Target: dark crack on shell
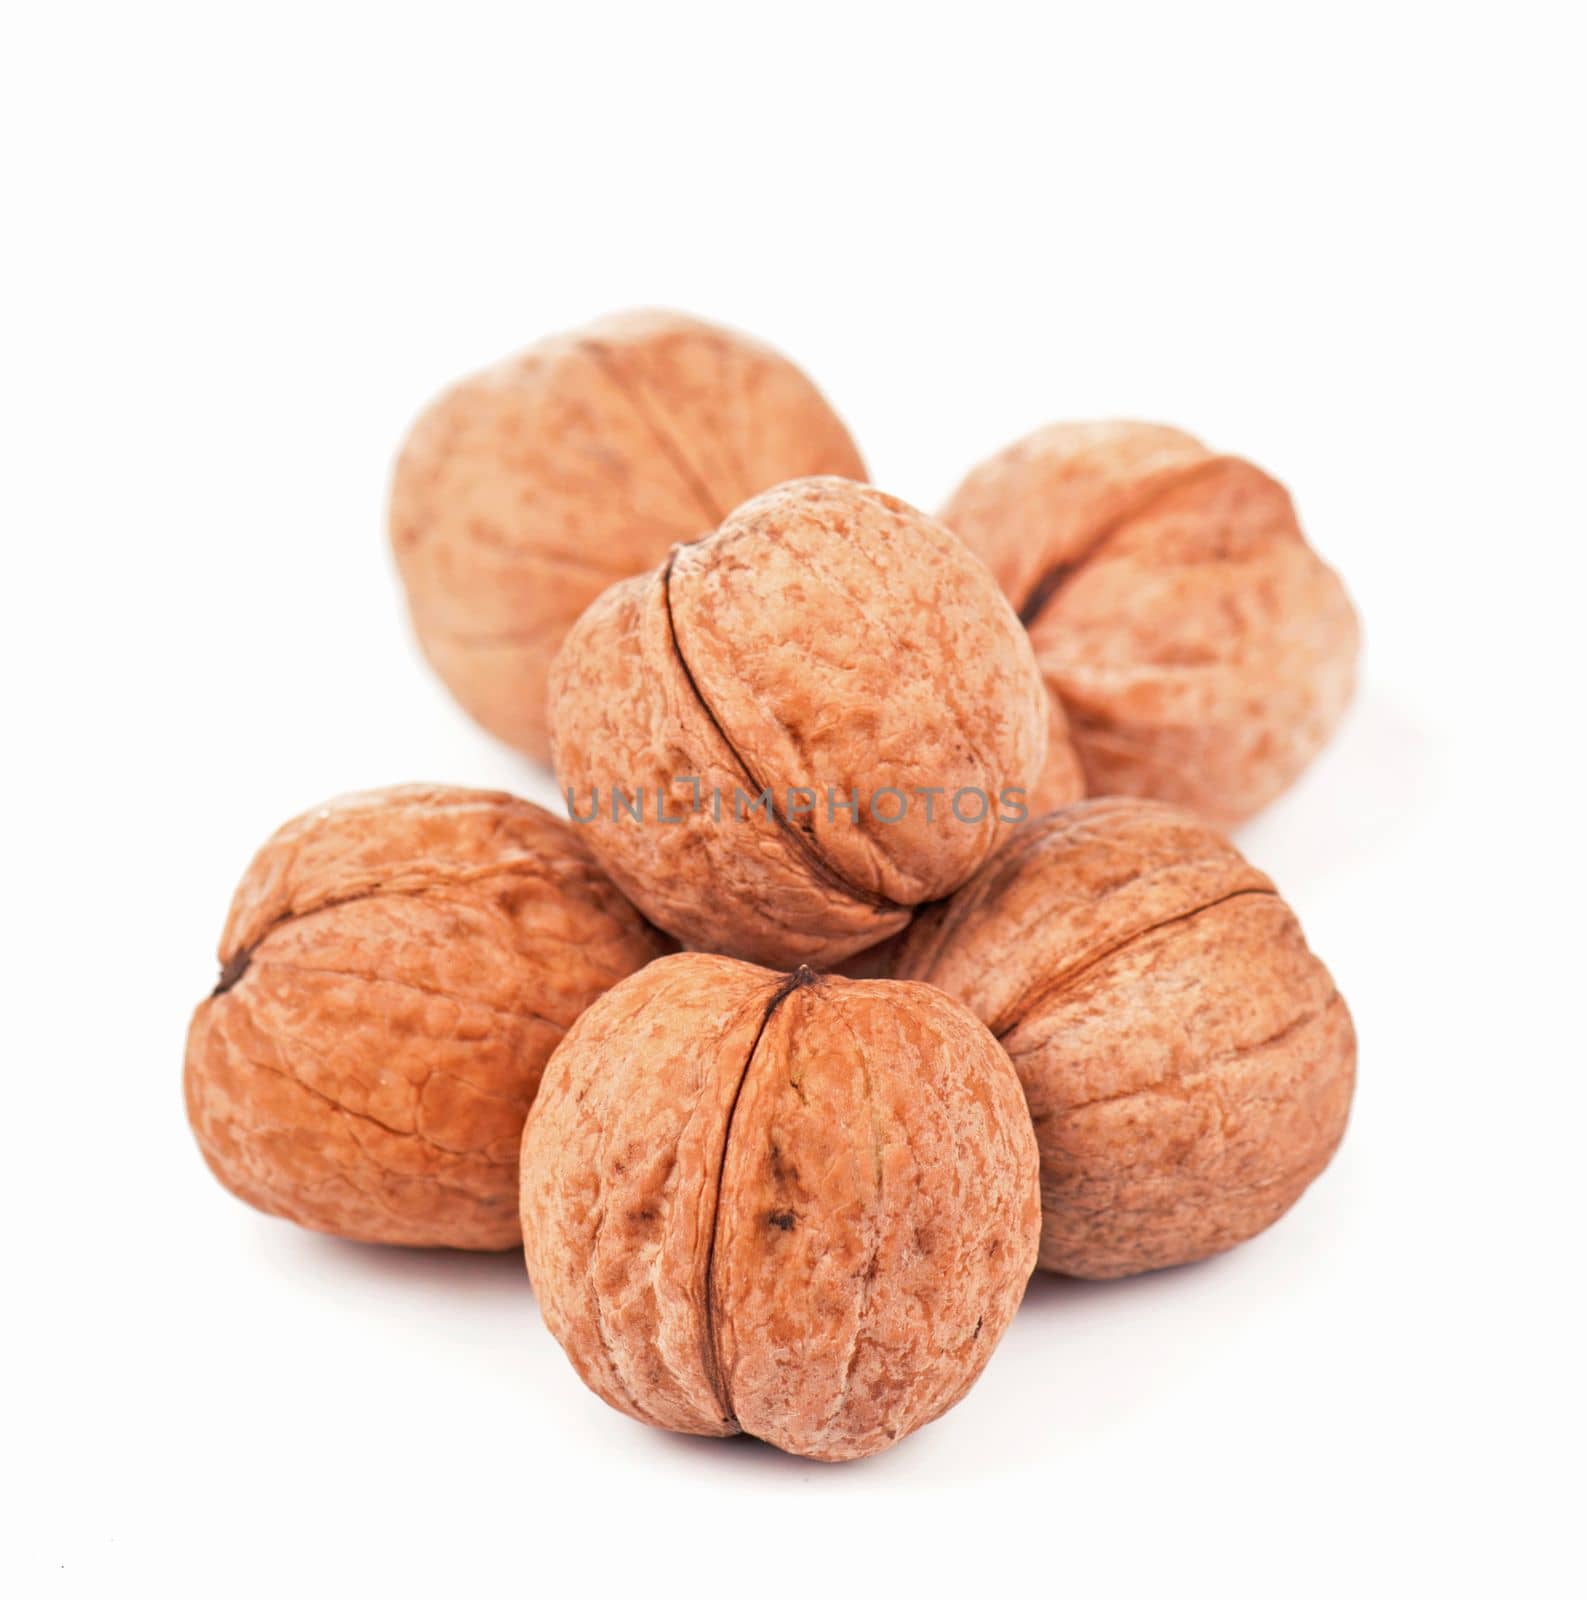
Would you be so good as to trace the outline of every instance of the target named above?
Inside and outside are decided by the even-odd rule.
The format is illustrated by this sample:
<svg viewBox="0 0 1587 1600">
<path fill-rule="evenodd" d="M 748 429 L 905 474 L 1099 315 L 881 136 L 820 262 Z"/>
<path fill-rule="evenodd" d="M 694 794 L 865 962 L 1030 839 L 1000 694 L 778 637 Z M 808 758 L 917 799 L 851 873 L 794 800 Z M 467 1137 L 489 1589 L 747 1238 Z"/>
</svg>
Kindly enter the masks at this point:
<svg viewBox="0 0 1587 1600">
<path fill-rule="evenodd" d="M 1083 568 L 1100 556 L 1113 538 L 1139 518 L 1150 513 L 1181 488 L 1226 467 L 1232 458 L 1214 455 L 1177 470 L 1139 496 L 1135 501 L 1090 531 L 1085 544 L 1078 554 L 1043 571 L 1016 609 L 1020 621 L 1028 629 L 1033 628 L 1056 596 Z"/>
<path fill-rule="evenodd" d="M 232 989 L 248 971 L 253 958 L 253 948 L 249 947 L 234 953 L 222 967 L 218 981 L 211 993 L 211 998 L 219 997 Z"/>
<path fill-rule="evenodd" d="M 1059 564 L 1041 575 L 1018 611 L 1020 623 L 1028 628 L 1035 622 L 1049 601 L 1082 564 L 1078 561 L 1067 561 Z"/>
</svg>

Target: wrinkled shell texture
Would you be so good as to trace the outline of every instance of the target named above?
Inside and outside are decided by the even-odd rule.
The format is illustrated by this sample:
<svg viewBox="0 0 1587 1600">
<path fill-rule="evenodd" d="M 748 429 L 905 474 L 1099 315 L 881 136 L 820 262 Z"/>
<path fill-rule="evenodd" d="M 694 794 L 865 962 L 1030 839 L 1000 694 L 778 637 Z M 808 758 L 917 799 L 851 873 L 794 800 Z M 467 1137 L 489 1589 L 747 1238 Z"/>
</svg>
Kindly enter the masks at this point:
<svg viewBox="0 0 1587 1600">
<path fill-rule="evenodd" d="M 986 568 L 938 523 L 879 491 L 833 477 L 783 484 L 740 507 L 712 537 L 676 551 L 658 571 L 610 588 L 576 624 L 553 670 L 552 711 L 556 771 L 575 816 L 597 815 L 580 828 L 617 883 L 649 917 L 688 945 L 779 966 L 830 965 L 902 928 L 915 904 L 947 894 L 983 863 L 1007 829 L 1004 788 L 1030 788 L 1042 771 L 1050 710 L 1028 639 Z M 814 790 L 814 812 L 791 818 L 746 804 L 770 787 L 780 809 L 790 787 Z M 952 813 L 952 795 L 967 788 L 987 796 L 984 821 L 959 821 Z M 612 790 L 647 795 L 643 824 L 611 806 Z M 656 824 L 651 809 L 659 789 L 682 823 Z M 841 799 L 860 794 L 859 818 L 827 804 L 829 788 Z M 867 801 L 885 787 L 898 790 L 904 803 L 886 796 L 877 821 Z M 703 804 L 673 780 L 698 778 Z M 962 813 L 973 817 L 981 802 L 963 799 Z"/>
<path fill-rule="evenodd" d="M 354 1240 L 500 1250 L 518 1243 L 516 1161 L 523 1122 L 550 1053 L 582 1010 L 601 993 L 668 947 L 611 886 L 567 824 L 532 805 L 498 793 L 413 787 L 346 797 L 286 825 L 256 855 L 235 895 L 220 944 L 221 984 L 196 1010 L 188 1038 L 185 1083 L 188 1116 L 206 1160 L 224 1186 L 263 1211 Z"/>
<path fill-rule="evenodd" d="M 1255 813 L 1291 783 L 1332 734 L 1352 694 L 1359 640 L 1355 613 L 1337 577 L 1305 543 L 1288 492 L 1249 462 L 1213 453 L 1177 429 L 1139 423 L 1063 424 L 1041 430 L 973 469 L 940 515 L 987 562 L 1029 628 L 1048 687 L 1063 708 L 1089 793 L 1144 795 L 1180 803 L 1226 825 Z M 1065 744 L 1055 741 L 1053 763 L 1038 792 L 1048 805 L 1074 797 Z"/>
<path fill-rule="evenodd" d="M 670 312 L 622 313 L 549 340 L 448 390 L 414 425 L 394 470 L 390 531 L 418 639 L 431 664 L 468 712 L 495 735 L 543 761 L 549 755 L 544 704 L 549 665 L 570 624 L 609 583 L 652 568 L 673 544 L 708 533 L 738 503 L 784 479 L 826 473 L 863 479 L 864 466 L 841 422 L 807 378 L 774 350 L 734 332 Z"/>
<path fill-rule="evenodd" d="M 522 1196 L 527 1267 L 548 1325 L 587 1384 L 613 1407 L 650 1424 L 706 1436 L 746 1432 L 801 1455 L 834 1461 L 872 1454 L 941 1414 L 969 1389 L 1014 1313 L 1034 1263 L 1039 1223 L 1036 1150 L 1018 1082 L 994 1040 L 964 1009 L 928 986 L 778 974 L 714 955 L 686 954 L 663 959 L 614 989 L 580 1019 L 553 1058 L 523 1139 Z"/>
<path fill-rule="evenodd" d="M 1273 884 L 1200 820 L 1167 805 L 1128 799 L 1088 801 L 1022 827 L 994 861 L 949 901 L 921 913 L 892 966 L 897 977 L 933 982 L 974 1010 L 1009 1051 L 1027 1096 L 1041 1152 L 1044 1209 L 1040 1266 L 1079 1277 L 1110 1278 L 1196 1260 L 1238 1244 L 1276 1221 L 1326 1165 L 1343 1134 L 1354 1088 L 1355 1038 L 1348 1010 Z"/>
</svg>

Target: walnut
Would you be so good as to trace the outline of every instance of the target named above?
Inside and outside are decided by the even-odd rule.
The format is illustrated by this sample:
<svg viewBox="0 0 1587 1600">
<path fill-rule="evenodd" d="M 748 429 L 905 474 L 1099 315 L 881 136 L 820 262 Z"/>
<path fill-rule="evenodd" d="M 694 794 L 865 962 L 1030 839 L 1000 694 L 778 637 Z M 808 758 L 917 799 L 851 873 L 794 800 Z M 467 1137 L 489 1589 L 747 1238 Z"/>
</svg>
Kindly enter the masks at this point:
<svg viewBox="0 0 1587 1600">
<path fill-rule="evenodd" d="M 1029 643 L 988 571 L 945 529 L 900 501 L 871 488 L 829 477 L 784 484 L 740 506 L 713 536 L 675 551 L 656 572 L 611 587 L 573 628 L 551 674 L 554 763 L 572 814 L 614 880 L 652 920 L 688 945 L 781 966 L 833 964 L 904 926 L 912 906 L 948 893 L 980 866 L 1021 810 L 1023 792 L 1042 771 L 1049 709 Z"/>
<path fill-rule="evenodd" d="M 391 537 L 418 639 L 431 664 L 467 711 L 493 734 L 539 759 L 546 760 L 545 677 L 562 637 L 587 604 L 616 579 L 647 571 L 676 543 L 710 531 L 737 503 L 782 480 L 824 472 L 863 479 L 865 468 L 842 424 L 808 379 L 774 350 L 735 332 L 671 312 L 622 313 L 550 339 L 449 389 L 414 425 L 396 465 L 390 508 Z"/>
<path fill-rule="evenodd" d="M 1332 734 L 1352 694 L 1359 635 L 1355 615 L 1340 581 L 1304 542 L 1290 497 L 1280 484 L 1246 461 L 1213 453 L 1179 430 L 1135 422 L 1049 426 L 974 468 L 940 515 L 987 562 L 1029 628 L 1048 687 L 1063 707 L 1090 792 L 1142 795 L 1178 802 L 1227 825 L 1255 813 L 1293 781 Z M 1037 792 L 1050 805 L 1072 798 L 1073 775 L 1054 767 Z M 1064 762 L 1068 747 L 1058 740 L 1053 761 Z"/>
<path fill-rule="evenodd" d="M 1128 799 L 1091 800 L 1022 827 L 975 879 L 915 920 L 891 968 L 895 976 L 932 982 L 970 1007 L 1005 1045 L 1025 1087 L 1041 1152 L 1044 1217 L 1040 1266 L 1079 1277 L 1108 1278 L 1196 1260 L 1240 1243 L 1281 1217 L 1326 1165 L 1344 1132 L 1354 1084 L 1355 1038 L 1346 1006 L 1271 882 L 1201 821 L 1164 804 Z"/>
<path fill-rule="evenodd" d="M 875 1453 L 940 1415 L 970 1389 L 1014 1313 L 1033 1266 L 1040 1223 L 1035 1144 L 1017 1080 L 993 1038 L 961 1007 L 927 985 L 850 981 L 804 969 L 786 976 L 718 956 L 686 953 L 657 961 L 594 1003 L 555 1052 L 524 1134 L 522 1166 L 523 1229 L 529 1273 L 547 1323 L 588 1385 L 612 1406 L 649 1424 L 704 1436 L 749 1433 L 795 1454 L 836 1461 Z"/>
<path fill-rule="evenodd" d="M 506 794 L 408 786 L 343 798 L 287 824 L 259 851 L 236 892 L 221 940 L 219 985 L 195 1012 L 188 1039 L 185 1080 L 188 1115 L 202 1152 L 221 1184 L 264 1211 L 356 1240 L 480 1249 L 507 1249 L 518 1241 L 516 1161 L 522 1125 L 550 1051 L 590 1000 L 668 947 L 605 879 L 567 823 Z"/>
</svg>

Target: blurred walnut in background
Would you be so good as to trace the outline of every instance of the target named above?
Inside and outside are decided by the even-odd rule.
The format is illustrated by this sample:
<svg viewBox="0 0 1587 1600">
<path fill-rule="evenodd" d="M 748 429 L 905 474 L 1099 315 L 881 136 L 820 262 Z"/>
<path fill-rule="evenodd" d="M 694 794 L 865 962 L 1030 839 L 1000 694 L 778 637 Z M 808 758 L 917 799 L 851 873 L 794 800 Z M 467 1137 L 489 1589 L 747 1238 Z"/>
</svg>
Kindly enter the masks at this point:
<svg viewBox="0 0 1587 1600">
<path fill-rule="evenodd" d="M 1179 802 L 1224 825 L 1249 817 L 1285 789 L 1331 736 L 1352 694 L 1358 643 L 1357 620 L 1339 579 L 1306 544 L 1285 488 L 1246 460 L 1212 453 L 1192 437 L 1168 426 L 1119 422 L 1054 425 L 1030 435 L 971 470 L 940 515 L 988 564 L 1029 629 L 1048 689 L 1060 705 L 1090 793 L 1139 795 Z M 1036 812 L 1076 797 L 1068 743 L 1055 738 L 1048 773 L 1037 791 Z"/>
<path fill-rule="evenodd" d="M 491 733 L 540 760 L 548 758 L 545 699 L 548 667 L 572 621 L 612 582 L 653 567 L 674 543 L 699 538 L 743 500 L 786 479 L 822 473 L 863 479 L 864 466 L 842 423 L 808 379 L 779 353 L 737 332 L 667 311 L 634 311 L 552 337 L 448 390 L 415 422 L 396 464 L 390 507 L 391 539 L 419 641 L 429 661 L 465 709 Z"/>
</svg>

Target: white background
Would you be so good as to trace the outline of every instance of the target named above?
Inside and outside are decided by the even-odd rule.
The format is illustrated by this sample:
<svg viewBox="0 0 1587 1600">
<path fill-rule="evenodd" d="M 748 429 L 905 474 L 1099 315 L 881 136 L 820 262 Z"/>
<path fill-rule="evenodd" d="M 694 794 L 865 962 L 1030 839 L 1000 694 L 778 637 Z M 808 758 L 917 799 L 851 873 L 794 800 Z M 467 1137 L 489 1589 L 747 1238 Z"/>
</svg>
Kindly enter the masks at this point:
<svg viewBox="0 0 1587 1600">
<path fill-rule="evenodd" d="M 1578 1593 L 1582 1472 L 1583 823 L 1584 321 L 1582 46 L 1566 6 L 764 7 L 15 7 L 0 41 L 3 196 L 4 872 L 5 1493 L 0 1585 L 10 1594 L 666 1592 L 1047 1594 Z M 975 459 L 1048 419 L 1128 414 L 1178 423 L 1279 473 L 1362 609 L 1368 643 L 1361 697 L 1335 746 L 1240 841 L 1287 892 L 1355 1010 L 1363 1048 L 1354 1124 L 1334 1167 L 1271 1233 L 1215 1263 L 1106 1287 L 1040 1280 L 981 1384 L 954 1413 L 885 1456 L 841 1469 L 643 1430 L 587 1395 L 540 1323 L 519 1262 L 346 1246 L 252 1214 L 207 1177 L 181 1118 L 180 1050 L 236 875 L 274 825 L 338 790 L 425 778 L 553 791 L 457 713 L 410 645 L 383 539 L 385 477 L 402 429 L 438 385 L 548 331 L 630 303 L 672 303 L 767 336 L 809 369 L 848 418 L 881 485 L 931 508 Z"/>
</svg>

